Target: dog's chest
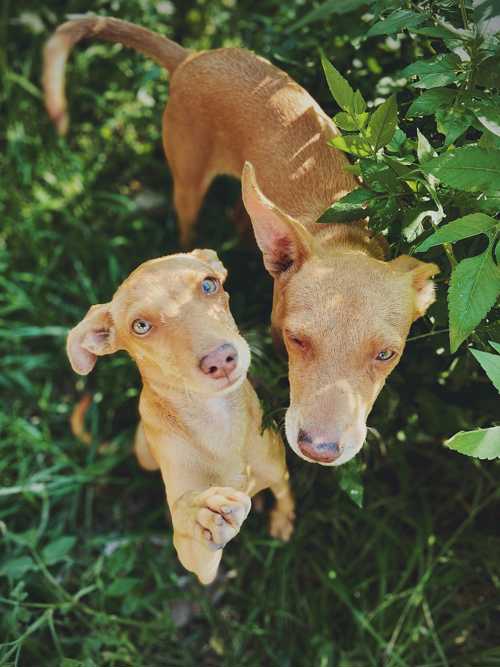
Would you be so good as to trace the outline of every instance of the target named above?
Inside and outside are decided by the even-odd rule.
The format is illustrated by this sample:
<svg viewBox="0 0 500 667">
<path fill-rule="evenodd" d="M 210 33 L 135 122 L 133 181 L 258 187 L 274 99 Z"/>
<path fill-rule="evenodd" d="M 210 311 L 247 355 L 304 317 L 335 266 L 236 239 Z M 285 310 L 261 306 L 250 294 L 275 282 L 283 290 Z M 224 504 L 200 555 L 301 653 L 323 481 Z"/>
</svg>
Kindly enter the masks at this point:
<svg viewBox="0 0 500 667">
<path fill-rule="evenodd" d="M 199 463 L 203 466 L 214 483 L 221 483 L 220 480 L 225 480 L 224 485 L 234 481 L 237 488 L 243 487 L 245 480 L 245 469 L 244 446 L 246 433 L 245 428 L 245 421 L 238 411 L 238 407 L 230 397 L 222 397 L 208 400 L 198 407 L 197 418 L 193 434 L 197 442 L 200 458 Z"/>
<path fill-rule="evenodd" d="M 229 443 L 233 443 L 231 449 L 237 450 L 241 449 L 239 441 L 243 439 L 243 427 L 242 420 L 237 413 L 233 404 L 228 397 L 221 397 L 207 400 L 195 407 L 196 415 L 196 419 L 193 419 L 192 424 L 200 441 L 205 443 L 210 450 L 219 451 L 227 453 Z"/>
</svg>

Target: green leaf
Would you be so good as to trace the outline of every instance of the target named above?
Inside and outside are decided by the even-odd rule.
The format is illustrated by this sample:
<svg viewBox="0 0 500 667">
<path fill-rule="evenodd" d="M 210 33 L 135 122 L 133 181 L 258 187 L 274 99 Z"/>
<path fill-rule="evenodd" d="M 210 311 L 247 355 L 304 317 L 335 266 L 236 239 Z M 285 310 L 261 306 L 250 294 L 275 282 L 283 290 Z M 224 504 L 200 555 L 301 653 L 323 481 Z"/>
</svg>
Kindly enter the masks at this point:
<svg viewBox="0 0 500 667">
<path fill-rule="evenodd" d="M 407 135 L 398 126 L 393 137 L 387 146 L 387 150 L 396 153 L 400 153 L 404 145 L 407 140 Z"/>
<path fill-rule="evenodd" d="M 23 556 L 23 557 L 12 559 L 4 563 L 0 569 L 0 576 L 6 576 L 10 579 L 17 580 L 24 576 L 28 572 L 38 569 L 32 558 L 28 556 Z"/>
<path fill-rule="evenodd" d="M 494 219 L 489 216 L 482 213 L 472 213 L 448 223 L 426 239 L 416 248 L 416 252 L 425 252 L 431 247 L 445 243 L 450 243 L 484 233 L 488 233 L 500 224 Z"/>
<path fill-rule="evenodd" d="M 361 473 L 361 469 L 359 463 L 354 459 L 341 466 L 338 473 L 340 478 L 339 483 L 340 488 L 348 495 L 352 502 L 360 508 L 363 508 L 363 502 L 364 488 Z"/>
<path fill-rule="evenodd" d="M 418 27 L 411 30 L 413 32 L 420 35 L 428 36 L 432 38 L 448 40 L 452 39 L 456 40 L 462 38 L 459 30 L 454 31 L 441 26 L 430 26 L 428 27 Z"/>
<path fill-rule="evenodd" d="M 466 432 L 461 431 L 445 442 L 446 447 L 465 455 L 488 460 L 500 457 L 500 426 Z"/>
<path fill-rule="evenodd" d="M 402 160 L 395 157 L 384 156 L 384 160 L 386 164 L 388 164 L 397 176 L 405 180 L 412 179 L 415 175 L 415 165 L 412 163 L 408 163 L 405 159 Z"/>
<path fill-rule="evenodd" d="M 126 595 L 141 581 L 137 578 L 127 577 L 121 577 L 123 578 L 116 579 L 106 590 L 107 595 L 110 596 L 120 597 Z"/>
<path fill-rule="evenodd" d="M 354 113 L 357 115 L 363 114 L 366 108 L 366 102 L 363 97 L 360 91 L 358 90 L 354 92 L 353 105 Z"/>
<path fill-rule="evenodd" d="M 378 233 L 388 228 L 396 218 L 399 220 L 401 216 L 401 211 L 399 205 L 399 201 L 397 197 L 385 197 L 377 198 L 370 207 L 370 229 Z"/>
<path fill-rule="evenodd" d="M 359 205 L 368 202 L 374 195 L 371 191 L 363 187 L 357 187 L 346 195 L 336 203 L 344 203 L 355 204 Z"/>
<path fill-rule="evenodd" d="M 500 137 L 499 137 L 487 130 L 485 130 L 479 139 L 478 146 L 482 148 L 489 149 L 500 149 Z"/>
<path fill-rule="evenodd" d="M 479 210 L 484 211 L 488 213 L 497 214 L 500 209 L 500 191 L 496 192 L 487 193 L 487 194 L 476 201 L 476 205 Z"/>
<path fill-rule="evenodd" d="M 374 111 L 369 121 L 366 133 L 367 137 L 375 151 L 389 143 L 393 137 L 397 126 L 397 105 L 395 95 L 392 95 L 381 105 Z"/>
<path fill-rule="evenodd" d="M 438 132 L 445 135 L 445 146 L 449 146 L 465 133 L 472 124 L 474 117 L 470 111 L 462 107 L 453 107 L 450 109 L 440 109 L 435 112 Z"/>
<path fill-rule="evenodd" d="M 472 0 L 474 20 L 478 27 L 479 33 L 483 35 L 498 35 L 500 32 L 500 9 L 497 0 Z"/>
<path fill-rule="evenodd" d="M 346 173 L 350 173 L 358 177 L 362 176 L 361 175 L 361 172 L 359 164 L 344 164 L 343 169 Z"/>
<path fill-rule="evenodd" d="M 76 541 L 75 536 L 63 536 L 48 544 L 42 551 L 42 558 L 47 565 L 51 565 L 64 559 L 67 554 L 73 547 Z"/>
<path fill-rule="evenodd" d="M 345 204 L 337 202 L 324 212 L 317 221 L 319 223 L 344 223 L 362 219 L 368 215 L 369 210 L 358 205 L 350 204 Z"/>
<path fill-rule="evenodd" d="M 333 118 L 335 124 L 343 130 L 348 131 L 357 131 L 364 126 L 368 117 L 368 113 L 356 114 L 355 118 L 349 114 L 345 112 L 338 112 Z"/>
<path fill-rule="evenodd" d="M 390 14 L 385 20 L 378 22 L 371 26 L 367 33 L 367 37 L 392 34 L 399 32 L 404 29 L 409 29 L 418 26 L 426 20 L 426 17 L 409 10 L 399 9 Z"/>
<path fill-rule="evenodd" d="M 475 146 L 467 146 L 451 150 L 426 163 L 421 167 L 426 173 L 434 175 L 442 182 L 452 187 L 471 192 L 497 190 L 500 182 L 500 150 L 488 150 Z"/>
<path fill-rule="evenodd" d="M 500 111 L 497 106 L 493 106 L 486 103 L 481 103 L 473 107 L 474 114 L 480 123 L 490 132 L 500 137 Z"/>
<path fill-rule="evenodd" d="M 369 143 L 358 136 L 338 136 L 329 141 L 329 145 L 333 146 L 345 152 L 347 152 L 360 157 L 366 157 L 372 154 L 372 149 Z"/>
<path fill-rule="evenodd" d="M 487 314 L 494 304 L 500 291 L 500 270 L 494 261 L 492 253 L 492 242 L 487 249 L 479 255 L 461 261 L 453 270 L 451 277 L 448 298 L 450 325 L 450 343 L 451 351 L 455 352 L 459 346 Z"/>
<path fill-rule="evenodd" d="M 372 158 L 362 158 L 360 162 L 363 180 L 371 189 L 377 192 L 388 192 L 393 195 L 402 190 L 402 185 L 395 173 L 386 163 Z"/>
<path fill-rule="evenodd" d="M 425 162 L 432 158 L 434 153 L 433 149 L 431 145 L 425 136 L 421 132 L 417 127 L 417 156 L 420 164 Z"/>
<path fill-rule="evenodd" d="M 432 59 L 424 60 L 419 60 L 407 66 L 401 70 L 401 75 L 405 77 L 433 75 L 437 74 L 454 73 L 460 62 L 460 59 L 454 54 L 446 53 L 448 54 L 439 54 Z"/>
<path fill-rule="evenodd" d="M 475 83 L 488 88 L 495 88 L 500 89 L 500 54 L 494 55 L 482 61 L 480 66 L 475 75 Z"/>
<path fill-rule="evenodd" d="M 420 80 L 411 84 L 416 88 L 434 88 L 444 86 L 449 83 L 455 83 L 464 77 L 457 72 L 460 63 L 460 59 L 454 54 L 440 54 L 432 59 L 424 61 L 418 61 L 411 64 L 402 70 L 401 74 L 406 77 L 416 76 L 420 77 Z"/>
<path fill-rule="evenodd" d="M 450 70 L 445 72 L 436 72 L 421 76 L 419 80 L 412 83 L 411 85 L 416 88 L 429 89 L 445 86 L 451 83 L 459 83 L 464 79 L 463 75 L 460 75 L 455 72 Z"/>
<path fill-rule="evenodd" d="M 496 352 L 500 354 L 500 343 L 495 342 L 490 340 L 489 343 L 495 350 Z"/>
<path fill-rule="evenodd" d="M 311 23 L 321 20 L 333 14 L 341 15 L 355 10 L 364 5 L 368 4 L 368 0 L 327 0 L 323 4 L 309 12 L 298 21 L 291 26 L 290 31 L 291 32 Z"/>
<path fill-rule="evenodd" d="M 328 86 L 333 97 L 339 106 L 345 111 L 355 113 L 354 108 L 354 92 L 347 80 L 343 77 L 323 54 L 321 54 L 321 61 L 326 78 Z"/>
<path fill-rule="evenodd" d="M 496 388 L 499 393 L 500 391 L 500 354 L 494 354 L 473 349 L 470 349 L 470 351 L 482 367 Z"/>
<path fill-rule="evenodd" d="M 413 101 L 407 112 L 407 117 L 432 115 L 438 109 L 451 106 L 457 94 L 457 91 L 445 88 L 434 88 L 423 92 L 420 96 Z"/>
<path fill-rule="evenodd" d="M 318 220 L 319 223 L 346 222 L 360 219 L 365 217 L 368 213 L 368 209 L 361 206 L 373 197 L 373 193 L 365 188 L 357 188 L 332 205 Z"/>
</svg>

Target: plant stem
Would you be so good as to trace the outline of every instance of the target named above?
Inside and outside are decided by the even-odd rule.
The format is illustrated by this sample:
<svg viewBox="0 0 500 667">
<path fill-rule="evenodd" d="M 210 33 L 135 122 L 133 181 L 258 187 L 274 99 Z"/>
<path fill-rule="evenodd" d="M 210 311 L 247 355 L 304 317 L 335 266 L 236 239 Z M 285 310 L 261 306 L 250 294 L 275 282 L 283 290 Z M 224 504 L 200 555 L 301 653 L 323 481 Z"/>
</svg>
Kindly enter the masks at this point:
<svg viewBox="0 0 500 667">
<path fill-rule="evenodd" d="M 465 7 L 465 3 L 464 0 L 459 0 L 459 3 L 462 20 L 464 28 L 467 30 L 469 26 Z"/>
<path fill-rule="evenodd" d="M 411 342 L 417 340 L 445 333 L 446 333 L 450 330 L 447 328 L 439 330 L 429 332 L 425 334 L 422 334 L 410 337 L 407 340 L 407 342 Z"/>
<path fill-rule="evenodd" d="M 458 262 L 455 257 L 453 252 L 452 245 L 449 243 L 444 243 L 443 245 L 445 252 L 447 256 L 452 269 L 456 267 L 458 263 Z"/>
<path fill-rule="evenodd" d="M 443 246 L 449 262 L 452 269 L 456 267 L 458 263 L 454 255 L 451 243 L 444 243 Z M 429 192 L 433 200 L 441 214 L 441 217 L 439 221 L 441 221 L 445 216 L 443 207 L 433 187 L 429 188 Z M 431 217 L 431 224 L 434 230 L 437 232 L 438 226 Z"/>
</svg>

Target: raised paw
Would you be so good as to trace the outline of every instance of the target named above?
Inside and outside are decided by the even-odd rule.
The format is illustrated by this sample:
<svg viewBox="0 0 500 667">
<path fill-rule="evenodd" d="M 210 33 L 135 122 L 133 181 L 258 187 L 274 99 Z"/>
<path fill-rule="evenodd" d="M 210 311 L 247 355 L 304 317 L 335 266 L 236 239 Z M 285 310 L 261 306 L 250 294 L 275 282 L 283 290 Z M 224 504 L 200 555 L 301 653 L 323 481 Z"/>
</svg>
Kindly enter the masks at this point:
<svg viewBox="0 0 500 667">
<path fill-rule="evenodd" d="M 237 535 L 251 508 L 251 500 L 247 495 L 228 487 L 213 487 L 199 495 L 197 500 L 199 505 L 196 517 L 196 522 L 201 529 L 202 537 L 210 549 L 214 550 L 221 549 L 232 539 Z"/>
<path fill-rule="evenodd" d="M 270 520 L 269 531 L 271 536 L 284 541 L 288 541 L 290 538 L 294 528 L 295 513 L 294 513 L 293 509 L 286 511 L 280 508 L 276 507 L 270 512 Z"/>
</svg>

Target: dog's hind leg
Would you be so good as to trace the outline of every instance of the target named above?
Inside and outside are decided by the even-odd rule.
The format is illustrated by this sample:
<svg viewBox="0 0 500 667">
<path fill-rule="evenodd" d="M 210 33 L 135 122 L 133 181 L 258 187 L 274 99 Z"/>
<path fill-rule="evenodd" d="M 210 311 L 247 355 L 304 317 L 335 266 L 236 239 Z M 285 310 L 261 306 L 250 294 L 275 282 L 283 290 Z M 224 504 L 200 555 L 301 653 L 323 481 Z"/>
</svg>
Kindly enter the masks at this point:
<svg viewBox="0 0 500 667">
<path fill-rule="evenodd" d="M 281 480 L 271 485 L 270 489 L 275 497 L 276 503 L 270 514 L 270 518 L 269 531 L 272 536 L 285 541 L 289 540 L 293 530 L 295 515 L 295 504 L 289 482 L 289 475 L 286 471 Z"/>
<path fill-rule="evenodd" d="M 166 157 L 172 173 L 174 184 L 174 205 L 178 219 L 181 247 L 186 250 L 191 247 L 192 233 L 205 194 L 215 175 L 211 164 L 212 148 L 209 129 L 204 127 L 202 123 L 191 123 L 186 114 L 186 107 L 182 108 L 183 100 L 178 101 L 173 93 L 163 116 L 163 143 Z"/>
<path fill-rule="evenodd" d="M 140 465 L 145 469 L 151 471 L 156 470 L 160 467 L 151 453 L 144 430 L 142 423 L 142 421 L 140 421 L 137 428 L 134 441 L 134 451 Z"/>
<path fill-rule="evenodd" d="M 289 481 L 289 475 L 286 464 L 284 445 L 280 435 L 271 429 L 266 429 L 262 435 L 261 441 L 265 448 L 255 448 L 251 451 L 256 455 L 252 456 L 249 467 L 252 489 L 252 493 L 257 492 L 262 489 L 269 488 L 275 497 L 276 503 L 270 513 L 270 520 L 269 531 L 272 536 L 288 542 L 293 530 L 295 515 L 295 504 Z"/>
<path fill-rule="evenodd" d="M 208 185 L 202 184 L 193 185 L 193 183 L 186 184 L 178 178 L 174 178 L 174 204 L 178 219 L 179 233 L 179 241 L 181 246 L 184 250 L 188 250 L 192 247 L 193 227 L 196 221 Z"/>
</svg>

